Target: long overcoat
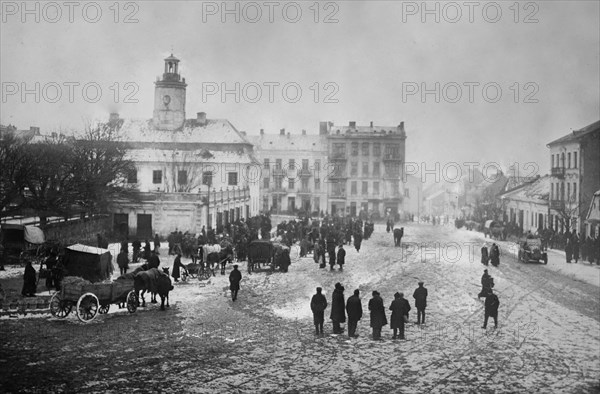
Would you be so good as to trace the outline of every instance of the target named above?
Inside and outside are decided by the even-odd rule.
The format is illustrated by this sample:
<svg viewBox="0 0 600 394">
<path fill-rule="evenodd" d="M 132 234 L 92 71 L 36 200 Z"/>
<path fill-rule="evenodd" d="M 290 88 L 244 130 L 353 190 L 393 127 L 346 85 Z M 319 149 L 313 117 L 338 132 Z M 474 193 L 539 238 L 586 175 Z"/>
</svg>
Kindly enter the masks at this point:
<svg viewBox="0 0 600 394">
<path fill-rule="evenodd" d="M 240 282 L 242 278 L 241 272 L 239 270 L 235 269 L 230 273 L 229 279 L 230 283 L 230 290 L 234 291 L 240 289 Z"/>
<path fill-rule="evenodd" d="M 332 303 L 331 312 L 330 316 L 331 320 L 341 323 L 346 322 L 345 309 L 345 303 L 343 291 L 343 286 L 342 288 L 338 288 L 333 291 L 332 298 Z"/>
<path fill-rule="evenodd" d="M 345 258 L 346 252 L 344 248 L 339 248 L 337 254 L 337 264 L 341 266 L 345 264 Z"/>
<path fill-rule="evenodd" d="M 413 296 L 414 300 L 415 298 L 415 305 L 417 309 L 425 309 L 427 305 L 426 301 L 428 293 L 426 288 L 422 287 L 419 287 L 414 291 Z"/>
<path fill-rule="evenodd" d="M 392 329 L 396 328 L 397 329 L 401 327 L 404 323 L 404 316 L 408 316 L 408 314 L 411 308 L 407 299 L 401 298 L 396 298 L 391 304 L 389 309 L 392 311 L 390 322 L 390 325 Z"/>
<path fill-rule="evenodd" d="M 327 306 L 327 301 L 325 295 L 318 293 L 312 296 L 311 303 L 311 311 L 313 312 L 314 324 L 324 324 L 324 312 Z"/>
<path fill-rule="evenodd" d="M 347 299 L 346 308 L 348 319 L 349 321 L 354 320 L 352 321 L 357 321 L 361 319 L 363 314 L 362 305 L 360 298 L 356 295 L 352 295 Z"/>
<path fill-rule="evenodd" d="M 388 324 L 388 323 L 382 298 L 379 296 L 374 296 L 369 302 L 368 306 L 370 311 L 370 326 L 373 328 L 380 328 Z"/>
</svg>

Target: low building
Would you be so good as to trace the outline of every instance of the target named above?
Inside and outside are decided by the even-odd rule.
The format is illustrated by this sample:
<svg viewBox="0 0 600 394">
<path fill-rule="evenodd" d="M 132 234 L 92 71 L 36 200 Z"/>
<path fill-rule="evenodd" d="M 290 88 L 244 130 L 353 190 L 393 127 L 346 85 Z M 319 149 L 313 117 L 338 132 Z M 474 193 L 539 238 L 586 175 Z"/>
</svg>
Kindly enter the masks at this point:
<svg viewBox="0 0 600 394">
<path fill-rule="evenodd" d="M 585 234 L 593 238 L 597 238 L 600 237 L 600 189 L 594 193 L 593 198 L 588 209 L 584 223 L 585 225 Z"/>
<path fill-rule="evenodd" d="M 499 195 L 504 211 L 504 216 L 510 222 L 516 223 L 524 232 L 530 231 L 533 233 L 548 227 L 548 202 L 551 180 L 550 176 L 546 175 L 527 183 L 522 184 L 511 190 L 505 192 Z"/>
</svg>

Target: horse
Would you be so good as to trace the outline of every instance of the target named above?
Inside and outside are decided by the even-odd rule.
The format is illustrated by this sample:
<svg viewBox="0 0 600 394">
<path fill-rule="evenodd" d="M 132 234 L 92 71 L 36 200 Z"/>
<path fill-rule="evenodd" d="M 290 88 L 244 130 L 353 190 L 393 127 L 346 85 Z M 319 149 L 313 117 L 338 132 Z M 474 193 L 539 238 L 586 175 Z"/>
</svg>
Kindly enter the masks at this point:
<svg viewBox="0 0 600 394">
<path fill-rule="evenodd" d="M 404 234 L 404 229 L 402 226 L 401 228 L 397 228 L 393 230 L 393 232 L 394 242 L 396 247 L 401 246 L 401 241 Z"/>
<path fill-rule="evenodd" d="M 225 276 L 225 270 L 227 262 L 231 263 L 233 258 L 233 250 L 230 245 L 222 249 L 218 252 L 213 252 L 208 254 L 206 258 L 207 268 L 208 266 L 214 276 L 216 276 L 214 268 L 216 264 L 220 264 L 221 270 L 221 274 Z"/>
<path fill-rule="evenodd" d="M 134 283 L 136 294 L 138 294 L 138 300 L 141 296 L 143 308 L 145 305 L 145 300 L 144 295 L 147 290 L 151 293 L 151 303 L 157 303 L 156 298 L 157 293 L 161 298 L 161 310 L 165 310 L 165 300 L 166 298 L 168 308 L 169 304 L 168 293 L 174 288 L 168 274 L 164 272 L 160 272 L 156 267 L 145 271 L 138 272 L 134 279 Z"/>
</svg>

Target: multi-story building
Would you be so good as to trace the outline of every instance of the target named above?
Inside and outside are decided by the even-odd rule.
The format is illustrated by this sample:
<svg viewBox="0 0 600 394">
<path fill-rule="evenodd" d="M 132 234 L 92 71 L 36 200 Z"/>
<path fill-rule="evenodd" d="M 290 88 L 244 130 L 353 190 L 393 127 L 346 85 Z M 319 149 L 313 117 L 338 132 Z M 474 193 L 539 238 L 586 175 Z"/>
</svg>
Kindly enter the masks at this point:
<svg viewBox="0 0 600 394">
<path fill-rule="evenodd" d="M 423 199 L 423 184 L 420 178 L 416 177 L 412 175 L 407 175 L 405 181 L 404 186 L 404 192 L 403 209 L 405 214 L 412 215 L 419 217 L 423 212 L 424 207 L 422 203 Z"/>
<path fill-rule="evenodd" d="M 246 218 L 257 214 L 259 209 L 258 179 L 260 171 L 254 157 L 252 144 L 226 119 L 207 119 L 205 112 L 199 112 L 195 119 L 185 119 L 186 84 L 179 72 L 179 60 L 172 55 L 165 60 L 164 74 L 155 83 L 155 93 L 153 118 L 149 120 L 123 120 L 113 113 L 109 122 L 117 125 L 128 148 L 128 156 L 135 164 L 137 170 L 128 176 L 128 183 L 135 185 L 140 192 L 141 202 L 114 202 L 113 213 L 115 230 L 141 237 L 148 237 L 155 233 L 164 235 L 175 230 L 199 232 L 203 226 L 219 228 L 239 218 Z"/>
<path fill-rule="evenodd" d="M 579 130 L 574 131 L 560 138 L 549 143 L 551 171 L 552 178 L 550 188 L 549 219 L 553 228 L 559 232 L 568 229 L 580 232 L 584 230 L 584 221 L 594 194 L 600 187 L 600 120 Z"/>
<path fill-rule="evenodd" d="M 260 180 L 261 210 L 265 212 L 280 213 L 294 213 L 298 211 L 303 211 L 307 213 L 319 213 L 327 209 L 327 185 L 324 180 L 326 174 L 327 154 L 327 135 L 307 134 L 304 129 L 301 135 L 286 133 L 285 129 L 281 129 L 279 134 L 267 134 L 262 130 L 259 136 L 248 136 L 249 141 L 253 142 L 257 160 L 262 166 L 262 176 Z"/>
<path fill-rule="evenodd" d="M 397 126 L 374 126 L 372 121 L 370 126 L 358 126 L 352 121 L 346 126 L 337 126 L 330 122 L 320 122 L 320 134 L 327 135 L 329 159 L 326 165 L 323 180 L 328 186 L 329 205 L 328 212 L 332 214 L 357 216 L 360 212 L 382 217 L 388 212 L 395 214 L 402 213 L 402 206 L 404 190 L 402 181 L 405 158 L 405 145 L 406 135 L 403 122 Z"/>
</svg>

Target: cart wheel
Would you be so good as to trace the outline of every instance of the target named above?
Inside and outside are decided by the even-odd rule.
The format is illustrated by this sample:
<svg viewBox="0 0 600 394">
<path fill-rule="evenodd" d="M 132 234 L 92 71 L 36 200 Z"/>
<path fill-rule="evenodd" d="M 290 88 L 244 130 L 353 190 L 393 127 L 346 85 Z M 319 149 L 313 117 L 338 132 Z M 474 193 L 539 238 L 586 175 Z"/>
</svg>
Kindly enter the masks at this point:
<svg viewBox="0 0 600 394">
<path fill-rule="evenodd" d="M 97 297 L 92 293 L 86 293 L 79 298 L 76 306 L 77 316 L 81 322 L 87 323 L 93 320 L 96 316 L 100 307 L 99 301 Z"/>
<path fill-rule="evenodd" d="M 199 276 L 199 280 L 207 280 L 211 278 L 211 273 L 207 270 L 208 271 L 203 271 Z"/>
<path fill-rule="evenodd" d="M 192 270 L 188 270 L 188 273 L 189 277 L 194 278 L 198 277 L 197 276 L 197 271 L 195 272 L 190 271 Z"/>
<path fill-rule="evenodd" d="M 110 304 L 104 304 L 106 305 L 101 305 L 98 311 L 101 314 L 107 314 L 110 308 Z"/>
<path fill-rule="evenodd" d="M 60 292 L 56 292 L 51 298 L 49 306 L 52 316 L 61 318 L 65 318 L 71 311 L 73 305 L 68 301 L 63 300 L 61 296 Z"/>
<path fill-rule="evenodd" d="M 132 289 L 128 294 L 126 299 L 127 303 L 127 309 L 130 313 L 134 313 L 137 309 L 139 302 L 136 292 Z"/>
</svg>

